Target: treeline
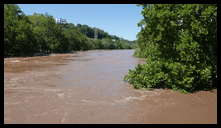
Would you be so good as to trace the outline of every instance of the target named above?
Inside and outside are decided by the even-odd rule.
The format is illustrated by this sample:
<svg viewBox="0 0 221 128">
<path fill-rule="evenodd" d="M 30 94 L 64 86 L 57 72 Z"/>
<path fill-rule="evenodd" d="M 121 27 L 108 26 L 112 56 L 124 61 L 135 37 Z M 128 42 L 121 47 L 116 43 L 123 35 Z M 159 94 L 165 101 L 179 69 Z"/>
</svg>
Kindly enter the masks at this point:
<svg viewBox="0 0 221 128">
<path fill-rule="evenodd" d="M 79 31 L 85 35 L 90 38 L 94 38 L 95 37 L 95 33 L 97 34 L 97 38 L 100 39 L 106 38 L 119 39 L 119 37 L 110 35 L 106 32 L 98 28 L 94 28 L 90 27 L 87 25 L 85 25 L 77 24 L 76 27 Z"/>
<path fill-rule="evenodd" d="M 32 15 L 25 15 L 22 11 L 17 5 L 11 4 L 5 4 L 4 7 L 4 57 L 15 56 L 31 56 L 39 54 L 60 53 L 66 53 L 74 51 L 82 50 L 97 49 L 129 49 L 133 47 L 134 41 L 129 41 L 118 37 L 113 35 L 110 35 L 102 30 L 97 28 L 92 28 L 86 25 L 81 25 L 79 24 L 75 25 L 71 23 L 57 23 L 54 18 L 54 17 L 47 14 L 38 14 L 36 13 Z M 95 37 L 96 32 L 96 39 Z"/>
<path fill-rule="evenodd" d="M 217 5 L 197 4 L 177 4 L 161 5 L 158 4 L 154 5 L 142 5 L 143 9 L 142 14 L 144 18 L 138 25 L 142 28 L 138 35 L 137 47 L 135 54 L 137 56 L 146 58 L 146 64 L 138 65 L 134 70 L 130 70 L 128 75 L 124 78 L 132 84 L 133 84 L 135 88 L 168 88 L 185 92 L 193 92 L 199 90 L 207 90 L 216 87 L 217 71 Z"/>
</svg>

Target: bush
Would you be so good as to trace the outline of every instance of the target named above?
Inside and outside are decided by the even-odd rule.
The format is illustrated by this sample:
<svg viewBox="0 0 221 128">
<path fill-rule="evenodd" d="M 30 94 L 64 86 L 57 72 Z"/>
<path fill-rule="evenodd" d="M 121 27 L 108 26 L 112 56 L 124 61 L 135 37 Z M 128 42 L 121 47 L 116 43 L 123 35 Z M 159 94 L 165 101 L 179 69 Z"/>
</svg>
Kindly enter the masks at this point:
<svg viewBox="0 0 221 128">
<path fill-rule="evenodd" d="M 216 81 L 216 67 L 217 62 L 216 57 L 216 37 L 217 33 L 216 24 L 217 26 L 216 17 L 216 12 L 217 8 L 216 5 L 174 5 L 155 5 L 143 6 L 143 10 L 142 12 L 144 19 L 139 24 L 143 28 L 138 35 L 138 42 L 137 40 L 138 47 L 134 55 L 146 58 L 147 63 L 142 65 L 138 65 L 134 70 L 130 70 L 128 74 L 124 77 L 129 83 L 133 84 L 135 88 L 168 88 L 176 90 L 180 90 L 183 92 L 193 92 L 199 90 L 207 90 L 213 88 L 214 81 Z"/>
</svg>

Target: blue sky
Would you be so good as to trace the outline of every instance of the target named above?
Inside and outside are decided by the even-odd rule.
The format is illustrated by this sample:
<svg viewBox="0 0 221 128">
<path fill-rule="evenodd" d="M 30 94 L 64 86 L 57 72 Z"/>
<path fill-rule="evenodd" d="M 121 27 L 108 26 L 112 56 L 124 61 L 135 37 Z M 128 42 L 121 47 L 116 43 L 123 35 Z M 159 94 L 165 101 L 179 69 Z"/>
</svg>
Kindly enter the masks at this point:
<svg viewBox="0 0 221 128">
<path fill-rule="evenodd" d="M 18 4 L 18 6 L 22 9 L 25 14 L 30 15 L 34 13 L 34 12 L 39 13 L 48 13 L 48 14 L 53 16 L 56 18 L 60 18 L 67 19 L 68 22 L 76 24 L 78 23 L 82 24 L 86 24 L 92 27 L 96 27 L 102 29 L 110 34 L 119 36 L 129 40 L 134 40 L 136 39 L 136 35 L 140 30 L 140 29 L 137 25 L 138 22 L 142 19 L 141 10 L 142 8 L 137 6 L 134 4 Z"/>
</svg>

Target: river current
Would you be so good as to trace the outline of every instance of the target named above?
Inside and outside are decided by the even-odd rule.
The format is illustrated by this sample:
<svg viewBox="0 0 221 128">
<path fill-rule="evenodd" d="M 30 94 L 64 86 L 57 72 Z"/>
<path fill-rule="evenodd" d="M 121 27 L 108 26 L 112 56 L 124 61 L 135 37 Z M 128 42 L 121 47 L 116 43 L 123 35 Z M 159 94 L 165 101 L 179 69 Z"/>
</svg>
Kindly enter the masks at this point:
<svg viewBox="0 0 221 128">
<path fill-rule="evenodd" d="M 137 64 L 146 63 L 143 59 L 133 57 L 134 50 L 91 50 L 69 54 L 56 54 L 48 56 L 38 57 L 30 57 L 8 58 L 4 58 L 4 123 L 10 124 L 13 123 L 51 123 L 55 124 L 62 123 L 146 123 L 200 123 L 217 123 L 217 90 L 207 91 L 202 91 L 190 94 L 183 94 L 172 90 L 156 89 L 150 91 L 134 89 L 131 85 L 124 81 L 123 77 L 127 74 L 129 69 L 133 69 Z"/>
</svg>

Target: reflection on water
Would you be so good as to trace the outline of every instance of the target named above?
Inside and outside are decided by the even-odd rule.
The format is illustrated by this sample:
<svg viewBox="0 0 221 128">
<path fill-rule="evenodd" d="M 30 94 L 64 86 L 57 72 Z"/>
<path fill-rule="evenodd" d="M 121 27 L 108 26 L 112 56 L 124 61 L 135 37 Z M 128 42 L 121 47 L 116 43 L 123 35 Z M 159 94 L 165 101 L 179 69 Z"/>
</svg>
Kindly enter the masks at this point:
<svg viewBox="0 0 221 128">
<path fill-rule="evenodd" d="M 122 80 L 127 73 L 129 69 L 133 69 L 138 63 L 144 63 L 144 60 L 133 57 L 133 50 L 90 50 L 92 51 L 79 52 L 72 54 L 56 54 L 52 56 L 16 58 L 10 58 L 4 59 L 4 119 L 5 123 L 216 123 L 217 121 L 217 91 L 203 91 L 192 94 L 183 94 L 169 90 L 157 89 L 152 91 L 138 90 L 134 89 L 127 83 Z"/>
</svg>

